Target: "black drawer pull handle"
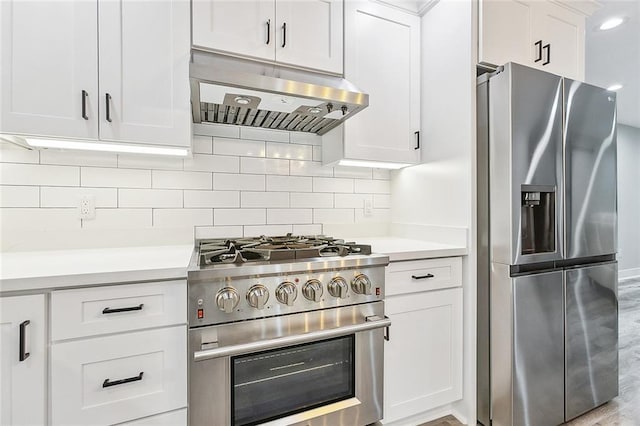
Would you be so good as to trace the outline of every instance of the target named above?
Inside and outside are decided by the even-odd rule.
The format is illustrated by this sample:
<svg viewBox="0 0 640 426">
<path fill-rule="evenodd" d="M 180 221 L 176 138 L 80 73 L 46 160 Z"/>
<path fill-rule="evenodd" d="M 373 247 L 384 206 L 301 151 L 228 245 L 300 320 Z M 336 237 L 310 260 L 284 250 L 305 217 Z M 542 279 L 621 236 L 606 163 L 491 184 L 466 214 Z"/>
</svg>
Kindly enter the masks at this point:
<svg viewBox="0 0 640 426">
<path fill-rule="evenodd" d="M 102 312 L 103 314 L 107 314 L 123 312 L 138 311 L 143 309 L 144 304 L 139 304 L 141 305 L 131 307 L 119 308 L 113 308 L 113 309 L 108 307 L 104 308 Z"/>
<path fill-rule="evenodd" d="M 108 380 L 110 379 L 105 379 L 102 385 L 103 388 L 129 383 L 142 380 L 144 372 L 140 372 L 139 375 L 128 378 L 112 381 Z"/>
<path fill-rule="evenodd" d="M 30 323 L 30 320 L 26 320 L 19 325 L 19 361 L 21 362 L 29 358 L 30 354 L 27 347 L 28 340 L 27 335 L 27 327 Z"/>
<path fill-rule="evenodd" d="M 424 275 L 420 276 L 412 275 L 412 279 L 417 279 L 415 280 L 423 279 L 434 278 L 434 275 L 429 273 L 429 274 Z"/>
</svg>

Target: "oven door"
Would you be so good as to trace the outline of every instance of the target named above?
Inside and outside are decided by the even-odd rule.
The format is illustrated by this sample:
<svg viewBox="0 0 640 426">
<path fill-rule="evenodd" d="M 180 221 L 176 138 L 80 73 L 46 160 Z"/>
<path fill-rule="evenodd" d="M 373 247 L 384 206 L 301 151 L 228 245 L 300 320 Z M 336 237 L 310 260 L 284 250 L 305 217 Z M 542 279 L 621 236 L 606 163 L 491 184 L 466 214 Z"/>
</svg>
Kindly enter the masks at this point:
<svg viewBox="0 0 640 426">
<path fill-rule="evenodd" d="M 195 329 L 190 330 L 190 344 L 192 356 L 190 366 L 189 424 L 194 426 L 219 425 L 344 425 L 352 426 L 369 424 L 382 419 L 383 359 L 383 344 L 390 322 L 383 314 L 383 302 L 373 303 Z"/>
</svg>

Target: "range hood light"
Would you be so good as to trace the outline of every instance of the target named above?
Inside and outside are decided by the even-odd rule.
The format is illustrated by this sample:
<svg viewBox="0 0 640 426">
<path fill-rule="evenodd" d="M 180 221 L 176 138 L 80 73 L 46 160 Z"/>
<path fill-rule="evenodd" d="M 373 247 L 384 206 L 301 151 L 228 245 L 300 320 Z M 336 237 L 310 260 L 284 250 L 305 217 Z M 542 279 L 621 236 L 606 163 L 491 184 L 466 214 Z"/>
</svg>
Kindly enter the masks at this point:
<svg viewBox="0 0 640 426">
<path fill-rule="evenodd" d="M 65 149 L 110 152 L 142 154 L 150 154 L 172 156 L 180 156 L 184 157 L 189 155 L 189 150 L 182 148 L 158 147 L 138 145 L 129 145 L 88 141 L 83 141 L 33 138 L 25 138 L 25 141 L 32 147 Z"/>
<path fill-rule="evenodd" d="M 239 96 L 234 99 L 235 102 L 241 105 L 248 105 L 251 101 L 249 98 L 245 97 L 241 97 Z"/>
<path fill-rule="evenodd" d="M 599 29 L 603 31 L 612 29 L 624 23 L 625 19 L 621 17 L 615 17 L 606 21 L 600 25 Z"/>
<path fill-rule="evenodd" d="M 309 109 L 308 107 L 308 112 L 312 114 L 318 114 L 322 111 L 321 108 L 317 107 L 310 107 Z"/>
<path fill-rule="evenodd" d="M 398 169 L 413 165 L 408 163 L 399 163 L 381 162 L 375 161 L 357 160 L 341 159 L 337 164 L 341 166 L 362 167 L 376 168 L 387 169 Z"/>
</svg>

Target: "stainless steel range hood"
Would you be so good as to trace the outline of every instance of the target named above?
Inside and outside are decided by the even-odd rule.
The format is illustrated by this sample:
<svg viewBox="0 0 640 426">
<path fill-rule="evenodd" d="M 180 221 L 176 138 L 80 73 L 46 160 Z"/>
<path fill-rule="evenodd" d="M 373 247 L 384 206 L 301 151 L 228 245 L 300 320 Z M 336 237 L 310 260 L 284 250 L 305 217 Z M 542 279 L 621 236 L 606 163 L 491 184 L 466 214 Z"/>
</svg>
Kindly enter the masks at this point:
<svg viewBox="0 0 640 426">
<path fill-rule="evenodd" d="M 368 106 L 368 96 L 342 77 L 327 75 L 266 64 L 197 51 L 193 51 L 190 67 L 191 102 L 194 123 L 216 123 L 315 133 L 322 135 L 356 114 Z"/>
</svg>

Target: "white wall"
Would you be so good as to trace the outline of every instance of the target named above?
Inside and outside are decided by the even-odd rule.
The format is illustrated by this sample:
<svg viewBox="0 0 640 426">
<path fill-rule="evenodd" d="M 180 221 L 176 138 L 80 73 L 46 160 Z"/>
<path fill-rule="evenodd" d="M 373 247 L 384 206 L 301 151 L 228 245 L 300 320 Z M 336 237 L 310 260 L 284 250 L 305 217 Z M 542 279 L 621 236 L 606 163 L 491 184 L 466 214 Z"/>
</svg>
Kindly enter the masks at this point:
<svg viewBox="0 0 640 426">
<path fill-rule="evenodd" d="M 194 125 L 194 132 L 207 135 L 194 137 L 194 155 L 191 159 L 53 150 L 31 151 L 0 142 L 0 214 L 2 251 L 193 243 L 194 231 L 198 238 L 284 234 L 288 232 L 307 234 L 323 233 L 323 224 L 336 223 L 369 225 L 389 221 L 390 190 L 389 171 L 365 168 L 326 167 L 321 165 L 320 138 L 314 135 L 229 126 Z M 95 195 L 97 217 L 93 220 L 79 220 L 77 208 L 82 194 Z M 364 217 L 364 199 L 373 201 L 373 216 Z"/>
<path fill-rule="evenodd" d="M 619 275 L 621 279 L 634 276 L 640 276 L 640 128 L 633 127 L 619 124 L 617 143 L 618 165 L 618 239 Z"/>
</svg>

